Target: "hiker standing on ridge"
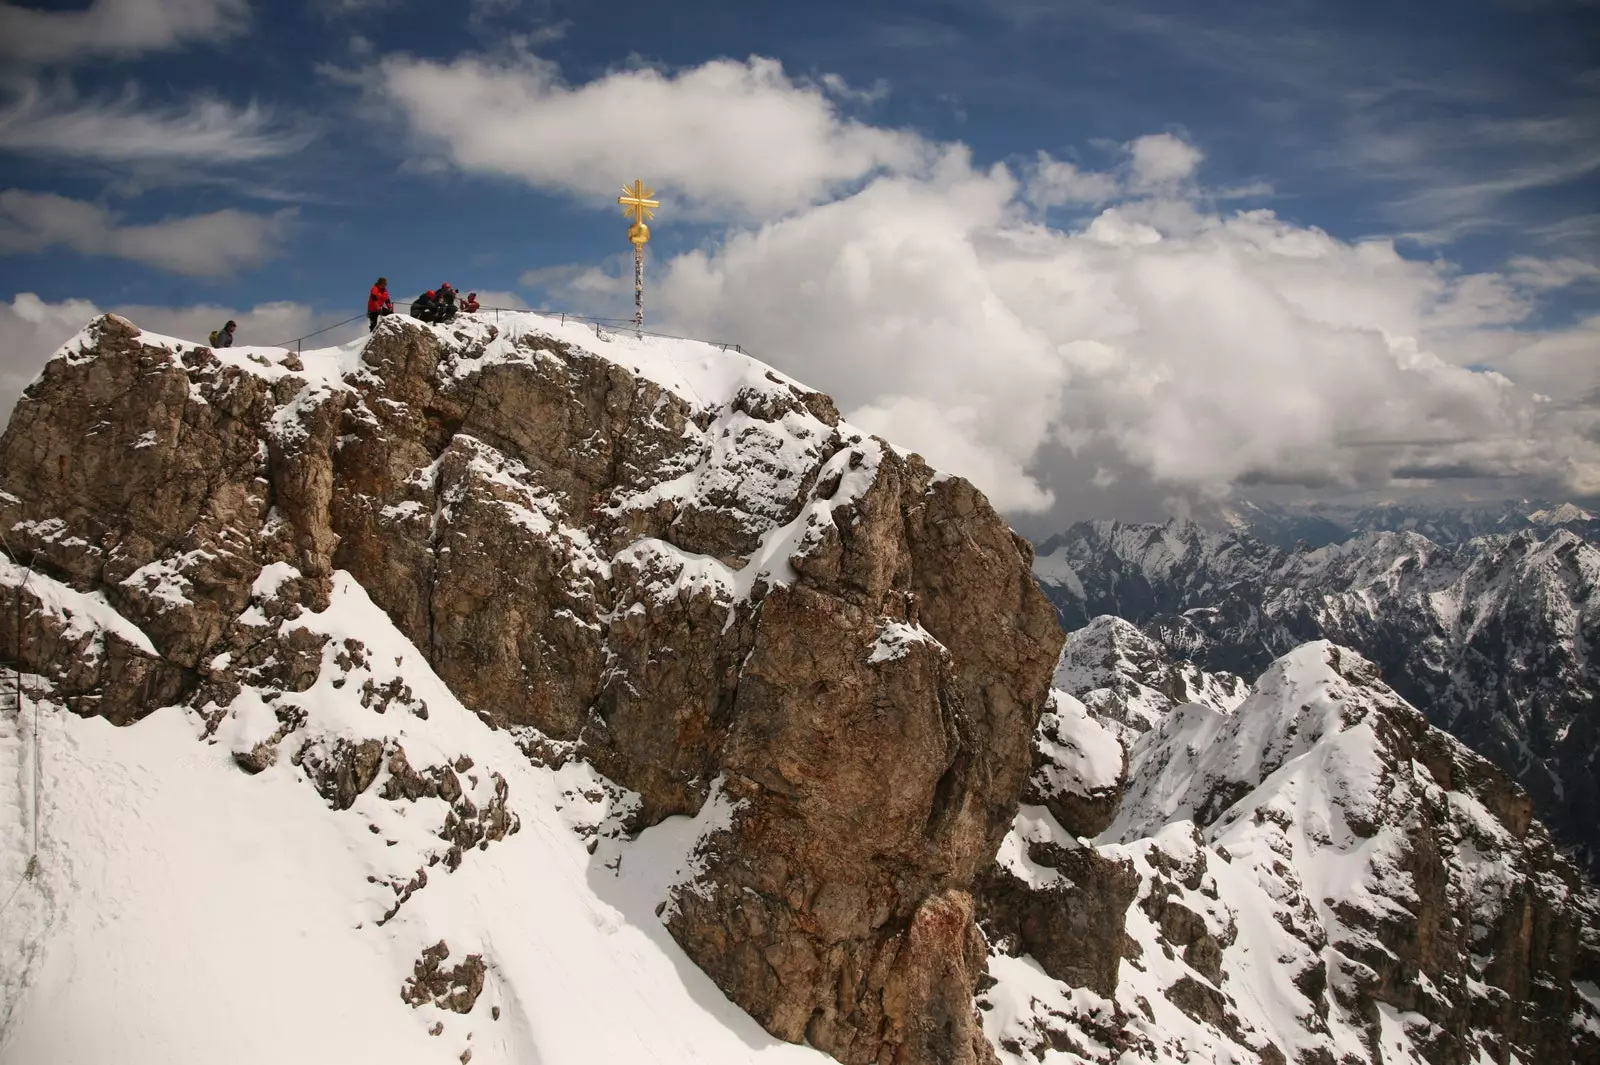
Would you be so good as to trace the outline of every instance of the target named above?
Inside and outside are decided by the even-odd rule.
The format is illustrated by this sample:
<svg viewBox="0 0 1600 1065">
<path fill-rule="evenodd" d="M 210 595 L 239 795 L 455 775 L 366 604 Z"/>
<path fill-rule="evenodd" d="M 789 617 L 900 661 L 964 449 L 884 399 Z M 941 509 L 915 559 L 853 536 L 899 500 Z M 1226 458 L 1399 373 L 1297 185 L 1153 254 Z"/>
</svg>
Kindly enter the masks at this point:
<svg viewBox="0 0 1600 1065">
<path fill-rule="evenodd" d="M 468 313 L 475 313 L 480 309 L 480 305 L 477 299 L 475 292 L 469 292 L 466 298 L 461 305 L 461 311 Z"/>
<path fill-rule="evenodd" d="M 208 339 L 212 348 L 227 348 L 232 346 L 236 327 L 236 321 L 229 320 L 221 330 L 215 331 L 209 335 Z"/>
<path fill-rule="evenodd" d="M 376 324 L 380 317 L 393 313 L 393 304 L 387 288 L 387 281 L 386 277 L 380 277 L 370 290 L 367 305 L 367 312 L 369 320 L 369 332 L 375 330 Z"/>
</svg>

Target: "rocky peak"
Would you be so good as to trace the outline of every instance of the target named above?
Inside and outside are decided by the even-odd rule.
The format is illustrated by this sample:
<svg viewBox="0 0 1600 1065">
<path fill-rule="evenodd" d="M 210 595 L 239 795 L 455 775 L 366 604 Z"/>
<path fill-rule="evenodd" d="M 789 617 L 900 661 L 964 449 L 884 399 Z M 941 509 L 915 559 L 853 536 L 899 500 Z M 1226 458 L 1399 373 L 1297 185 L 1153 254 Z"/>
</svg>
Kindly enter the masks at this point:
<svg viewBox="0 0 1600 1065">
<path fill-rule="evenodd" d="M 1022 807 L 980 902 L 996 948 L 989 967 L 997 982 L 985 995 L 987 1030 L 1011 1061 L 1052 1060 L 1057 1051 L 1096 1061 L 1215 1059 L 1320 1062 L 1591 1060 L 1599 1051 L 1600 1013 L 1591 988 L 1600 969 L 1600 903 L 1577 869 L 1558 853 L 1524 793 L 1493 766 L 1435 727 L 1380 680 L 1374 663 L 1326 641 L 1316 640 L 1275 661 L 1234 709 L 1182 704 L 1131 742 L 1113 824 L 1093 840 L 1044 805 Z M 1105 727 L 1093 717 L 1059 717 L 1052 746 L 1092 747 Z M 1091 964 L 1112 952 L 1122 960 L 1116 968 Z M 1070 778 L 1074 763 L 1057 758 L 1057 776 Z"/>
<path fill-rule="evenodd" d="M 403 848 L 421 864 L 386 872 L 381 927 L 448 876 L 474 875 L 473 850 L 524 847 L 516 828 L 535 815 L 502 748 L 417 740 L 451 704 L 510 736 L 543 773 L 581 764 L 600 775 L 590 798 L 613 812 L 587 823 L 596 877 L 619 875 L 622 842 L 671 816 L 694 817 L 702 829 L 658 910 L 680 948 L 769 1032 L 853 1062 L 980 1062 L 992 1059 L 972 1003 L 984 958 L 970 891 L 1008 830 L 1032 762 L 1032 738 L 1063 636 L 1028 571 L 1033 555 L 975 488 L 842 423 L 831 400 L 746 357 L 704 345 L 605 334 L 529 314 L 435 328 L 394 316 L 361 342 L 316 352 L 194 346 L 107 315 L 70 342 L 25 394 L 0 445 L 0 525 L 32 582 L 0 581 L 0 615 L 22 601 L 21 668 L 40 675 L 53 705 L 127 725 L 177 706 L 247 774 L 304 776 L 339 817 L 372 817 L 374 834 L 391 832 L 374 805 L 439 809 L 434 845 Z M 485 974 L 472 959 L 449 968 L 459 929 L 432 928 L 425 951 L 405 963 L 408 999 L 471 1012 Z M 381 654 L 364 633 L 394 629 Z"/>
<path fill-rule="evenodd" d="M 1246 695 L 1244 680 L 1226 673 L 1210 673 L 1190 663 L 1174 660 L 1164 646 L 1130 622 L 1105 614 L 1069 634 L 1053 680 L 1056 688 L 1076 693 L 1101 721 L 1114 722 L 1137 734 L 1156 726 L 1180 703 L 1198 703 L 1226 711 L 1237 705 Z"/>
</svg>

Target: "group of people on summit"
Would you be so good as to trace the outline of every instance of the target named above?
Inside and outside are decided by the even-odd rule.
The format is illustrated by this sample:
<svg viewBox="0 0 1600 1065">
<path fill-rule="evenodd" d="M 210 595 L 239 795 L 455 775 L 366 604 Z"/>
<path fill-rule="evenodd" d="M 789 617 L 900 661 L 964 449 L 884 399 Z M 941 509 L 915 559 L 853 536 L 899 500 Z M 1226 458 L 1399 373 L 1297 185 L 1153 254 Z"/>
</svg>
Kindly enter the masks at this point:
<svg viewBox="0 0 1600 1065">
<path fill-rule="evenodd" d="M 427 290 L 413 301 L 409 309 L 410 316 L 424 322 L 441 323 L 451 321 L 458 312 L 472 313 L 481 309 L 475 292 L 468 293 L 464 299 L 459 299 L 456 291 L 447 281 L 435 289 Z M 370 291 L 367 306 L 370 331 L 375 329 L 379 318 L 394 312 L 392 299 L 388 291 L 386 278 L 379 277 Z"/>
<path fill-rule="evenodd" d="M 436 289 L 428 290 L 414 300 L 409 309 L 410 315 L 420 321 L 438 323 L 451 321 L 459 312 L 474 313 L 481 309 L 475 292 L 469 292 L 463 300 L 449 283 L 443 283 Z M 394 312 L 393 302 L 389 292 L 387 279 L 380 276 L 371 288 L 366 307 L 369 324 L 369 332 L 375 329 L 379 319 Z M 237 323 L 230 319 L 222 328 L 212 332 L 208 338 L 211 348 L 224 348 L 232 346 Z"/>
</svg>

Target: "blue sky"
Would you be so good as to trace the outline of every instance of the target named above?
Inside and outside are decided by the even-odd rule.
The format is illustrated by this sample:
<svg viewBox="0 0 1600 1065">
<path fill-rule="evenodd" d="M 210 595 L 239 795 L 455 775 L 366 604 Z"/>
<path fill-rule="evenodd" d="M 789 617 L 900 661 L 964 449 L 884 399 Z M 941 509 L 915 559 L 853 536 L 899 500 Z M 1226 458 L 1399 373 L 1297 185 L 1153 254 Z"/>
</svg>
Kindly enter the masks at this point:
<svg viewBox="0 0 1600 1065">
<path fill-rule="evenodd" d="M 531 304 L 627 314 L 616 186 L 638 175 L 665 199 L 652 246 L 653 321 L 743 342 L 861 410 L 866 421 L 983 480 L 1018 513 L 1061 514 L 1063 504 L 1140 513 L 1265 484 L 1343 492 L 1595 490 L 1593 403 L 1600 294 L 1600 9 L 1590 0 L 1483 0 L 1454 4 L 1171 3 L 1016 0 L 903 4 L 582 4 L 505 0 L 446 5 L 384 0 L 268 4 L 246 0 L 98 0 L 93 4 L 0 4 L 0 298 L 14 301 L 0 336 L 38 345 L 82 308 L 142 307 L 148 321 L 247 313 L 261 343 L 353 313 L 379 272 L 405 293 L 443 281 Z M 1267 389 L 1208 424 L 1162 397 L 1198 362 L 1250 394 L 1264 360 L 1314 367 L 1372 357 L 1368 386 L 1408 397 L 1380 427 L 1360 389 L 1275 431 L 1286 397 Z M 1144 246 L 1141 225 L 1159 236 L 1163 263 L 1193 251 L 1195 270 L 1280 256 L 1205 300 L 1242 309 L 1215 321 L 1201 360 L 1160 316 L 1177 290 L 1148 288 L 1155 262 L 1081 254 L 1086 234 L 1095 248 Z M 995 395 L 976 398 L 943 361 L 987 343 L 993 331 Z M 1106 285 L 1123 310 L 1063 320 L 1050 286 L 1077 297 Z M 866 294 L 879 314 L 923 323 L 886 337 L 872 314 L 823 334 L 804 323 L 858 309 Z M 920 241 L 964 267 L 945 275 L 873 256 Z M 933 411 L 954 403 L 962 446 L 923 447 Z M 1379 336 L 1386 351 L 1329 354 L 1329 330 Z M 1297 324 L 1255 332 L 1263 285 Z M 1420 385 L 1405 339 L 1448 366 Z M 1111 379 L 1083 344 L 1109 345 L 1128 372 Z M 1013 390 L 1054 395 L 1050 408 L 1016 416 Z M 1460 449 L 1489 416 L 1502 447 Z M 1270 212 L 1276 230 L 1227 225 L 1242 212 Z M 1528 395 L 1485 391 L 1490 368 Z M 1282 287 L 1309 254 L 1323 272 Z M 915 302 L 931 278 L 942 291 L 936 310 Z M 806 274 L 857 280 L 823 292 Z M 849 361 L 815 356 L 817 345 L 849 349 Z M 813 302 L 789 321 L 786 292 Z M 1238 420 L 1255 419 L 1259 434 L 1233 439 Z M 929 205 L 902 214 L 894 194 Z"/>
</svg>

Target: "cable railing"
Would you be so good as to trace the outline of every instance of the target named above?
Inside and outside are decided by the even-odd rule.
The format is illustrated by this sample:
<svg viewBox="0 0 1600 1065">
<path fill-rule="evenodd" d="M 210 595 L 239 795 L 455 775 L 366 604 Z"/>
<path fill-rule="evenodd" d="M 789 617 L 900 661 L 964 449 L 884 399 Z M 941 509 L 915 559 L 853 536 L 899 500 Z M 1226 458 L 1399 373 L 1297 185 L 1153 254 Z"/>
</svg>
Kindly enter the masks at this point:
<svg viewBox="0 0 1600 1065">
<path fill-rule="evenodd" d="M 632 318 L 616 318 L 588 315 L 567 311 L 520 307 L 516 308 L 481 306 L 475 311 L 469 312 L 461 310 L 458 305 L 455 317 L 470 317 L 481 319 L 490 314 L 494 315 L 494 323 L 498 326 L 501 314 L 531 314 L 558 319 L 564 324 L 570 321 L 595 325 L 597 336 L 604 338 L 603 329 L 610 327 L 613 332 L 642 337 L 692 341 L 709 344 L 725 351 L 731 348 L 741 354 L 750 354 L 739 343 L 710 340 L 648 330 L 636 326 Z M 302 352 L 304 341 L 350 325 L 367 318 L 370 312 L 364 311 L 349 318 L 284 342 L 262 346 L 287 349 L 293 347 L 296 352 Z M 391 313 L 402 314 L 400 307 L 408 307 L 417 297 L 411 300 L 393 301 L 395 308 Z"/>
</svg>

